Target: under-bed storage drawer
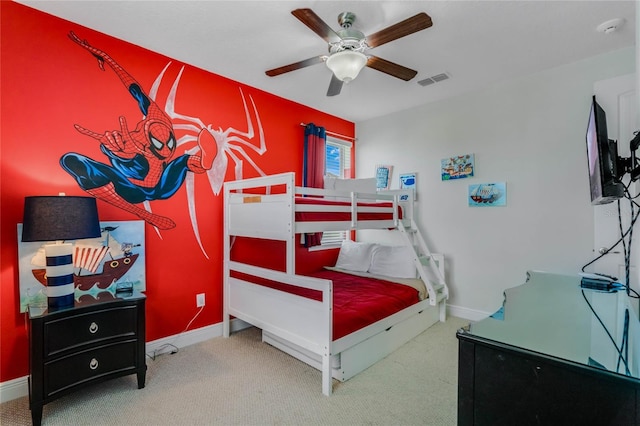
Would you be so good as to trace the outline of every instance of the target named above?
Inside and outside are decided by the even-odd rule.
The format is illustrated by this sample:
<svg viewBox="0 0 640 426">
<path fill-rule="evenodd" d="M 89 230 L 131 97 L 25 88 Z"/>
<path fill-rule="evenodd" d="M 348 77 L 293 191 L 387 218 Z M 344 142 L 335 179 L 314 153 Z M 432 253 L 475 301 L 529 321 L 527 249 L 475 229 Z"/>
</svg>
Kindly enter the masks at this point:
<svg viewBox="0 0 640 426">
<path fill-rule="evenodd" d="M 390 354 L 434 324 L 438 322 L 439 318 L 439 313 L 437 307 L 428 307 L 380 332 L 363 341 L 344 350 L 340 354 L 341 358 L 340 363 L 340 370 L 334 373 L 334 377 L 341 381 L 345 381 L 374 364 L 381 359 Z"/>
<path fill-rule="evenodd" d="M 367 337 L 363 337 L 356 332 L 333 343 L 331 361 L 332 377 L 344 382 L 374 364 L 400 347 L 405 343 L 415 337 L 434 324 L 439 321 L 439 312 L 437 308 L 429 306 L 397 322 L 384 320 L 380 324 L 388 323 L 382 330 Z M 262 335 L 263 341 L 283 351 L 317 369 L 322 371 L 322 360 L 320 355 L 300 347 L 274 334 L 263 330 Z M 370 328 L 379 328 L 379 324 Z"/>
</svg>

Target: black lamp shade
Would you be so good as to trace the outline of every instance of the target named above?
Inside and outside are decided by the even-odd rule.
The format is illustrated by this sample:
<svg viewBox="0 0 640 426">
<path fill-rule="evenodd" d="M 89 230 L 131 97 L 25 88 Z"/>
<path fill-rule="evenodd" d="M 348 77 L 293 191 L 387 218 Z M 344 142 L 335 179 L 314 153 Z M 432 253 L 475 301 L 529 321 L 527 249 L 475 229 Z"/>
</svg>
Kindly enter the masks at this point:
<svg viewBox="0 0 640 426">
<path fill-rule="evenodd" d="M 22 242 L 72 240 L 90 238 L 96 238 L 101 236 L 96 199 L 92 197 L 70 196 L 34 196 L 25 197 L 22 238 Z"/>
</svg>

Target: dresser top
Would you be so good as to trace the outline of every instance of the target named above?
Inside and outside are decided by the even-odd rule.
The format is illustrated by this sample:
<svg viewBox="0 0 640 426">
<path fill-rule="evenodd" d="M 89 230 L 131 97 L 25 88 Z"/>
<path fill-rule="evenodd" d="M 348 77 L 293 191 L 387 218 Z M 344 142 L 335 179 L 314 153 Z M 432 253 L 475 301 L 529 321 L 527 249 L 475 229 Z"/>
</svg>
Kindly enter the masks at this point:
<svg viewBox="0 0 640 426">
<path fill-rule="evenodd" d="M 97 305 L 102 305 L 106 306 L 110 303 L 117 303 L 127 301 L 135 301 L 147 298 L 144 294 L 138 291 L 113 292 L 111 291 L 102 291 L 94 295 L 85 293 L 81 294 L 76 293 L 76 297 L 72 306 L 61 308 L 48 308 L 47 306 L 29 305 L 28 313 L 31 319 L 45 317 L 58 314 L 64 314 L 86 308 L 93 307 Z"/>
<path fill-rule="evenodd" d="M 555 274 L 529 270 L 525 284 L 505 290 L 503 307 L 490 317 L 470 325 L 466 334 L 569 361 L 640 379 L 640 325 L 637 314 L 637 300 L 628 296 L 625 290 L 606 292 L 580 288 L 581 277 Z"/>
</svg>

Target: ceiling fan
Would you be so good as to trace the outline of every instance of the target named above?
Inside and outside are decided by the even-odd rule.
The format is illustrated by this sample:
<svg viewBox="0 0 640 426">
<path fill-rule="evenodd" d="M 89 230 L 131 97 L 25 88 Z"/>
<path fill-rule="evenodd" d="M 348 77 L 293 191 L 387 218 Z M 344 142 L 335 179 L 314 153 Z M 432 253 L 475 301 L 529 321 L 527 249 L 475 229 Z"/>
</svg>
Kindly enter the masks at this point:
<svg viewBox="0 0 640 426">
<path fill-rule="evenodd" d="M 417 73 L 416 71 L 373 55 L 364 55 L 365 51 L 425 29 L 432 26 L 432 20 L 426 13 L 422 12 L 368 36 L 355 29 L 351 28 L 355 18 L 355 14 L 348 12 L 341 13 L 338 17 L 338 22 L 342 29 L 336 32 L 327 25 L 315 12 L 307 8 L 302 8 L 290 12 L 298 19 L 328 43 L 329 54 L 318 56 L 266 71 L 267 75 L 271 77 L 324 62 L 333 73 L 328 90 L 327 96 L 337 96 L 341 91 L 343 83 L 347 83 L 355 78 L 363 67 L 366 66 L 400 79 L 407 81 L 413 78 Z"/>
</svg>

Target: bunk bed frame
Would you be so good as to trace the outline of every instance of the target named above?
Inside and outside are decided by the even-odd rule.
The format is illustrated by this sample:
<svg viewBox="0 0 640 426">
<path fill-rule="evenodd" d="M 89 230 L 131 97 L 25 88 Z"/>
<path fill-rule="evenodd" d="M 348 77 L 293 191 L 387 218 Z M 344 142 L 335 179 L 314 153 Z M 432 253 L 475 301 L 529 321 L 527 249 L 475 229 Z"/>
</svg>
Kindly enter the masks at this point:
<svg viewBox="0 0 640 426">
<path fill-rule="evenodd" d="M 322 391 L 326 396 L 332 394 L 332 378 L 345 381 L 377 362 L 438 321 L 445 321 L 448 289 L 444 279 L 444 260 L 442 255 L 430 253 L 415 223 L 413 216 L 413 193 L 409 191 L 386 191 L 373 194 L 349 193 L 311 188 L 295 187 L 295 173 L 284 173 L 262 177 L 228 182 L 224 186 L 224 291 L 223 336 L 229 337 L 231 315 L 262 330 L 264 341 L 322 371 Z M 295 274 L 295 247 L 299 234 L 326 231 L 358 230 L 359 229 L 391 229 L 399 231 L 413 251 L 416 268 L 427 289 L 428 297 L 422 301 L 373 324 L 334 341 L 332 337 L 332 281 Z M 277 271 L 231 260 L 230 255 L 234 237 L 246 237 L 286 241 L 286 271 Z M 318 301 L 284 292 L 238 277 L 238 273 L 321 292 L 322 298 Z M 348 220 L 314 221 L 310 222 L 296 221 L 296 212 L 348 212 Z M 350 201 L 344 206 L 316 204 L 296 204 L 296 197 L 325 197 Z M 365 212 L 387 212 L 384 220 L 358 220 L 358 214 Z M 371 203 L 386 201 L 385 207 L 372 207 Z"/>
</svg>

